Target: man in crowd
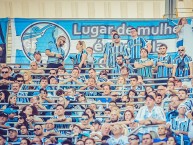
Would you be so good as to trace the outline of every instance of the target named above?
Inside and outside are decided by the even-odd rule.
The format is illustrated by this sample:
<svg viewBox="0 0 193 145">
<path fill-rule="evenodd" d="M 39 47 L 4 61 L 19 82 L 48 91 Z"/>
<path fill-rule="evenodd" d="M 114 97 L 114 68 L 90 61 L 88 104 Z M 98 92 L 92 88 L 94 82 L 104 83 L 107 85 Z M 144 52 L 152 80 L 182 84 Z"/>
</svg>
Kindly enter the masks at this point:
<svg viewBox="0 0 193 145">
<path fill-rule="evenodd" d="M 145 133 L 142 138 L 142 145 L 153 145 L 153 138 L 151 134 L 149 133 Z"/>
<path fill-rule="evenodd" d="M 144 38 L 140 37 L 138 37 L 138 32 L 136 28 L 131 28 L 130 30 L 131 38 L 132 39 L 128 40 L 128 48 L 130 51 L 130 63 L 134 63 L 136 60 L 141 58 L 140 55 L 140 50 L 143 48 L 145 48 L 149 51 L 147 52 L 151 52 L 151 48 L 152 48 L 151 44 L 147 42 Z"/>
<path fill-rule="evenodd" d="M 9 88 L 10 84 L 12 84 L 14 80 L 13 77 L 10 77 L 9 68 L 7 67 L 3 67 L 1 71 L 0 82 L 0 90 L 4 90 L 3 89 L 7 90 Z"/>
<path fill-rule="evenodd" d="M 157 78 L 166 78 L 170 77 L 172 72 L 171 73 L 172 66 L 173 68 L 172 60 L 171 56 L 167 54 L 167 52 L 168 48 L 166 44 L 161 44 L 159 47 L 160 55 L 157 59 L 156 62 Z M 162 81 L 160 82 L 166 82 L 166 80 Z"/>
<path fill-rule="evenodd" d="M 56 44 L 52 44 L 52 43 L 48 45 L 48 48 L 47 48 L 45 53 L 48 57 L 48 59 L 47 64 L 48 62 L 47 68 L 58 68 L 60 66 L 64 66 L 64 62 L 65 52 L 63 49 L 64 46 L 66 42 L 66 38 L 63 36 L 59 36 L 57 39 L 57 40 Z"/>
<path fill-rule="evenodd" d="M 30 72 L 34 74 L 43 74 L 44 72 L 44 70 L 38 68 L 38 66 L 37 62 L 33 61 L 32 63 L 31 61 L 30 68 Z"/>
<path fill-rule="evenodd" d="M 172 76 L 181 77 L 185 77 L 187 76 L 191 78 L 193 77 L 193 67 L 192 58 L 186 54 L 185 53 L 185 47 L 183 46 L 181 46 L 178 48 L 179 56 L 177 56 L 174 60 L 174 65 L 173 69 Z"/>
<path fill-rule="evenodd" d="M 8 133 L 9 137 L 8 138 L 8 142 L 14 145 L 15 144 L 20 144 L 21 140 L 22 139 L 18 138 L 18 130 L 15 128 L 9 128 Z"/>
<path fill-rule="evenodd" d="M 109 67 L 115 67 L 116 65 L 116 57 L 119 55 L 124 55 L 124 58 L 127 59 L 128 59 L 129 55 L 128 49 L 127 49 L 126 45 L 125 45 L 121 42 L 120 35 L 118 33 L 114 33 L 113 36 L 113 42 L 109 44 L 111 45 L 105 45 L 104 56 L 104 61 L 107 65 Z"/>
</svg>

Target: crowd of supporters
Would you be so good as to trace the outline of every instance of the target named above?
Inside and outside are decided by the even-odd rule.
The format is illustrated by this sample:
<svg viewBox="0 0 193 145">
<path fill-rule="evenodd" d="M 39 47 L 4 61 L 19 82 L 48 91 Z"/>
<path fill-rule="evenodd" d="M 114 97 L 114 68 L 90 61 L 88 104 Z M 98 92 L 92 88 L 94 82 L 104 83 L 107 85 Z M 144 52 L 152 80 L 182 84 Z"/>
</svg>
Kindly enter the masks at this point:
<svg viewBox="0 0 193 145">
<path fill-rule="evenodd" d="M 66 71 L 63 57 L 65 52 L 57 50 L 65 43 L 65 37 L 59 37 L 56 45 L 58 49 L 50 45 L 46 51 L 48 58 L 48 65 L 42 64 L 41 52 L 34 52 L 34 60 L 30 64 L 30 68 L 27 69 L 18 64 L 13 65 L 1 64 L 0 71 L 0 145 L 16 144 L 25 145 L 37 144 L 42 145 L 56 144 L 60 145 L 94 145 L 98 144 L 105 145 L 179 145 L 181 144 L 192 145 L 193 133 L 193 114 L 192 110 L 193 104 L 192 96 L 193 80 L 193 69 L 192 58 L 186 54 L 186 49 L 183 45 L 178 47 L 178 53 L 177 57 L 173 59 L 167 52 L 168 48 L 166 44 L 159 45 L 158 57 L 152 60 L 148 56 L 152 47 L 150 43 L 143 38 L 138 36 L 137 29 L 131 28 L 131 38 L 126 45 L 121 42 L 121 38 L 115 29 L 112 32 L 112 41 L 105 44 L 104 59 L 105 67 L 101 69 L 96 67 L 92 47 L 86 47 L 85 41 L 78 41 L 76 48 L 79 51 L 73 59 L 74 65 L 73 69 Z"/>
</svg>

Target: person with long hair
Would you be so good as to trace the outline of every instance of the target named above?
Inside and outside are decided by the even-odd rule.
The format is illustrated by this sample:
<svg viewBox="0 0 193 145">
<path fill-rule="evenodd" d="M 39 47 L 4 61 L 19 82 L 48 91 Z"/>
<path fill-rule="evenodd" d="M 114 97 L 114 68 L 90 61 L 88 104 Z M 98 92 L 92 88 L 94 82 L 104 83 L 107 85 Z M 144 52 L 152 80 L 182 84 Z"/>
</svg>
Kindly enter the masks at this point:
<svg viewBox="0 0 193 145">
<path fill-rule="evenodd" d="M 7 90 L 0 90 L 0 103 L 8 103 L 8 98 L 10 94 Z M 2 104 L 0 104 L 0 109 L 5 109 L 6 107 L 6 105 Z"/>
<path fill-rule="evenodd" d="M 76 48 L 78 52 L 75 57 L 74 60 L 74 65 L 78 66 L 80 69 L 83 68 L 87 67 L 86 66 L 86 62 L 87 54 L 85 48 L 86 50 L 86 45 L 84 41 L 78 41 L 77 46 L 76 44 Z M 83 72 L 85 72 L 85 70 L 80 71 Z"/>
</svg>

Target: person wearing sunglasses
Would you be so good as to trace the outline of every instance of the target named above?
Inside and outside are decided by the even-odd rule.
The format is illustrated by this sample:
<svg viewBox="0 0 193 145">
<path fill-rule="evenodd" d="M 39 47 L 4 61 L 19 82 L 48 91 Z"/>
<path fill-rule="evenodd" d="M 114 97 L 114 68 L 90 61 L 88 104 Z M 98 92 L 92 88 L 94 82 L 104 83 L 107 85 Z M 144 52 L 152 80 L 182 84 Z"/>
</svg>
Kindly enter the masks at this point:
<svg viewBox="0 0 193 145">
<path fill-rule="evenodd" d="M 120 36 L 116 30 L 112 30 L 111 34 L 112 40 L 112 42 L 109 42 L 105 44 L 104 49 L 104 63 L 109 67 L 115 67 L 116 65 L 116 57 L 121 54 L 124 55 L 122 54 L 126 55 L 123 57 L 128 59 L 129 55 L 128 49 L 127 49 L 126 45 L 121 42 L 121 40 Z"/>
<path fill-rule="evenodd" d="M 80 122 L 79 126 L 83 129 L 90 129 L 91 127 L 92 126 L 88 123 L 90 123 L 89 120 L 89 115 L 85 113 L 83 113 L 82 116 L 81 120 L 80 118 Z"/>
<path fill-rule="evenodd" d="M 193 67 L 192 58 L 186 54 L 186 50 L 184 46 L 180 46 L 178 49 L 179 56 L 177 56 L 174 60 L 174 65 L 172 75 L 178 77 L 186 77 L 193 78 Z"/>
<path fill-rule="evenodd" d="M 139 137 L 138 135 L 132 134 L 131 135 L 130 134 L 128 138 L 129 144 L 127 145 L 139 145 L 140 142 Z"/>
<path fill-rule="evenodd" d="M 9 87 L 14 81 L 13 77 L 10 77 L 10 75 L 9 68 L 7 67 L 3 67 L 1 71 L 0 80 L 0 90 L 4 90 L 2 89 L 8 90 Z"/>
<path fill-rule="evenodd" d="M 59 36 L 55 44 L 52 43 L 48 44 L 48 48 L 46 48 L 46 52 L 45 53 L 48 57 L 48 59 L 47 64 L 48 62 L 47 68 L 58 68 L 60 66 L 64 66 L 64 61 L 65 55 L 64 46 L 66 43 L 66 37 L 64 36 Z"/>
<path fill-rule="evenodd" d="M 34 126 L 34 133 L 35 137 L 38 137 L 42 142 L 44 140 L 44 136 L 43 127 L 42 126 L 37 124 L 37 125 Z"/>
</svg>

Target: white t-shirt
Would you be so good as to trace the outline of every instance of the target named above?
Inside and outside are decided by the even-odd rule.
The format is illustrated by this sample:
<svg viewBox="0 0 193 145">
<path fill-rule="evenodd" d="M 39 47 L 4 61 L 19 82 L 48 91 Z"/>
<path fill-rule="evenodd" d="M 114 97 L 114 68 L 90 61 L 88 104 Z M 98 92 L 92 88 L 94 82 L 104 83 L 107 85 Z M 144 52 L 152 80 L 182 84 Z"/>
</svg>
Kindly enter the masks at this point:
<svg viewBox="0 0 193 145">
<path fill-rule="evenodd" d="M 128 137 L 126 136 L 122 136 L 124 135 L 120 136 L 119 138 L 115 139 L 114 136 L 111 136 L 107 141 L 108 144 L 110 145 L 114 145 L 119 144 L 120 145 L 124 145 L 128 144 Z"/>
</svg>

